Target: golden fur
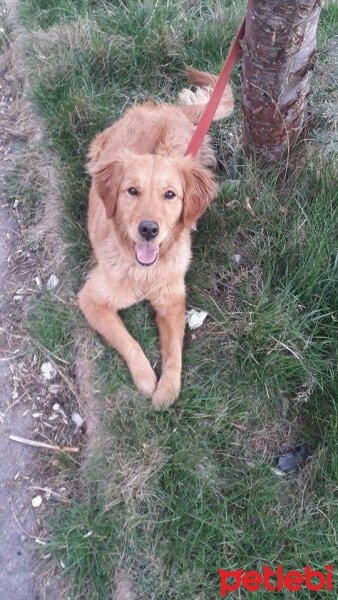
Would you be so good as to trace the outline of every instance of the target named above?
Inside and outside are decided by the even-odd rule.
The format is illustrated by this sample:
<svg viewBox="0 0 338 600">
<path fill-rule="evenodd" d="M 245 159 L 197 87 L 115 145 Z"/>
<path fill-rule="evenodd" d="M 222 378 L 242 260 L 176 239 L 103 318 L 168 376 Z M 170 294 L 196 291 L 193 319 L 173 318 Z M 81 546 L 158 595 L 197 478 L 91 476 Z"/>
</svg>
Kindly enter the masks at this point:
<svg viewBox="0 0 338 600">
<path fill-rule="evenodd" d="M 122 118 L 97 136 L 91 144 L 89 156 L 89 172 L 93 176 L 89 198 L 88 229 L 96 263 L 78 297 L 80 307 L 90 325 L 97 331 L 122 355 L 128 366 L 136 386 L 145 395 L 151 397 L 153 405 L 157 408 L 171 405 L 179 395 L 181 385 L 182 347 L 185 323 L 185 288 L 184 279 L 191 257 L 190 231 L 218 191 L 210 169 L 216 161 L 208 139 L 204 140 L 196 159 L 183 156 L 194 129 L 194 124 L 203 110 L 206 102 L 205 94 L 197 90 L 194 104 L 191 94 L 188 99 L 181 98 L 182 106 L 146 102 L 128 109 Z M 130 306 L 144 299 L 148 300 L 156 311 L 156 321 L 159 330 L 162 360 L 162 375 L 158 381 L 153 369 L 140 346 L 128 332 L 118 314 L 119 310 Z M 160 227 L 154 242 L 144 241 L 139 232 L 139 223 L 149 219 Z M 192 70 L 189 74 L 192 81 L 210 91 L 214 81 L 213 75 Z M 224 95 L 222 116 L 231 112 L 233 104 L 229 86 Z M 165 195 L 169 191 L 176 196 L 168 199 Z M 155 258 L 154 265 L 148 262 Z"/>
</svg>

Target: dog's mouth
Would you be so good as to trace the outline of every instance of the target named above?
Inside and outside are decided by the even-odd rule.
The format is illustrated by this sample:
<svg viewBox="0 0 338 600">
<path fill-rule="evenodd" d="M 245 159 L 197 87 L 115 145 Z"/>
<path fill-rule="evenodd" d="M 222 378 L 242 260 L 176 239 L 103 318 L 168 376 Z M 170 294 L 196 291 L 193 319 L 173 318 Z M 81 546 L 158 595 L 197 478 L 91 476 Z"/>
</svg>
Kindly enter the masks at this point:
<svg viewBox="0 0 338 600">
<path fill-rule="evenodd" d="M 136 260 L 140 265 L 148 267 L 153 265 L 157 260 L 160 248 L 161 245 L 150 242 L 138 242 L 134 244 Z"/>
</svg>

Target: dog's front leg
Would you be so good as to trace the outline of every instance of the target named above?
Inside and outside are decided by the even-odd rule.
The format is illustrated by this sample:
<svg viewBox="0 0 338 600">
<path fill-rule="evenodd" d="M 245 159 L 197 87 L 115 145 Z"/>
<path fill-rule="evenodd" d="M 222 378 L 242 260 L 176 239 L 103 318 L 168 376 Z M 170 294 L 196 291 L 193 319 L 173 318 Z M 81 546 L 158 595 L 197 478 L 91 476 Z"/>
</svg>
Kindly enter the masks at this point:
<svg viewBox="0 0 338 600">
<path fill-rule="evenodd" d="M 162 375 L 160 379 L 156 390 L 152 396 L 152 402 L 154 407 L 158 409 L 168 407 L 173 404 L 179 395 L 181 387 L 182 357 L 182 351 L 185 323 L 185 300 L 184 296 L 180 295 L 175 297 L 171 296 L 167 301 L 153 302 L 152 303 L 157 313 L 156 320 L 159 331 L 162 360 Z"/>
<path fill-rule="evenodd" d="M 136 387 L 143 394 L 147 397 L 151 396 L 155 390 L 157 383 L 157 378 L 149 362 L 137 341 L 130 335 L 121 319 L 115 310 L 102 303 L 102 299 L 97 297 L 95 282 L 95 276 L 87 281 L 78 296 L 79 305 L 91 327 L 103 336 L 108 343 L 121 355 L 127 364 Z"/>
</svg>

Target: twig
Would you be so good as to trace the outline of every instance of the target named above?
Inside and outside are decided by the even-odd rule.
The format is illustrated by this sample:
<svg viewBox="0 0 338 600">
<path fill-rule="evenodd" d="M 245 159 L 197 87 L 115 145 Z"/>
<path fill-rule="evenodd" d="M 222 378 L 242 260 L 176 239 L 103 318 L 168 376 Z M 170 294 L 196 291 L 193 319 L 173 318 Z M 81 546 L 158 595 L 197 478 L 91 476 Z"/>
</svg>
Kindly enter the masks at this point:
<svg viewBox="0 0 338 600">
<path fill-rule="evenodd" d="M 0 126 L 2 130 L 3 131 L 10 134 L 12 137 L 17 138 L 25 138 L 25 136 L 24 132 L 21 132 L 17 130 L 13 130 L 5 127 L 2 125 L 0 125 Z"/>
<path fill-rule="evenodd" d="M 66 503 L 70 503 L 71 502 L 70 498 L 64 496 L 48 488 L 45 488 L 37 486 L 29 486 L 29 489 L 32 489 L 44 492 L 47 494 L 49 494 L 53 495 L 57 497 L 61 500 Z"/>
<path fill-rule="evenodd" d="M 290 347 L 288 346 L 280 340 L 276 339 L 274 336 L 270 335 L 270 337 L 276 342 L 276 346 L 278 344 L 291 353 L 295 358 L 301 362 L 301 359 L 298 353 Z M 271 353 L 273 349 L 268 352 L 269 353 Z"/>
<path fill-rule="evenodd" d="M 15 521 L 19 527 L 27 537 L 31 538 L 35 540 L 44 545 L 45 545 L 48 540 L 42 540 L 37 536 L 35 536 L 27 532 L 21 524 L 17 518 L 14 510 L 13 505 L 11 505 L 13 516 Z"/>
<path fill-rule="evenodd" d="M 28 439 L 13 435 L 9 435 L 9 439 L 16 442 L 35 447 L 48 449 L 50 450 L 54 450 L 67 453 L 75 453 L 79 451 L 79 447 L 60 447 L 56 445 L 46 444 L 48 443 Z"/>
</svg>

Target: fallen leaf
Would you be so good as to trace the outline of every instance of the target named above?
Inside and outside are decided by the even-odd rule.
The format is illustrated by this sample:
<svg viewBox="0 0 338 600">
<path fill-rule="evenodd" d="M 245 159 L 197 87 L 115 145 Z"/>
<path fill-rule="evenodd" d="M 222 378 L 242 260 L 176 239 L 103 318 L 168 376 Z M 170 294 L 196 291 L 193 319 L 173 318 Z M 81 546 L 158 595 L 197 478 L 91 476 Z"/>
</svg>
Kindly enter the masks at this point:
<svg viewBox="0 0 338 600">
<path fill-rule="evenodd" d="M 236 199 L 233 200 L 225 204 L 226 208 L 230 208 L 231 209 L 235 207 L 238 203 L 238 200 Z"/>
<path fill-rule="evenodd" d="M 253 217 L 255 217 L 255 214 L 253 210 L 251 205 L 250 200 L 247 196 L 245 199 L 245 208 L 249 214 Z"/>
<path fill-rule="evenodd" d="M 239 423 L 234 422 L 232 423 L 231 423 L 233 427 L 235 427 L 237 430 L 245 432 L 246 431 L 246 427 L 243 425 Z"/>
</svg>

